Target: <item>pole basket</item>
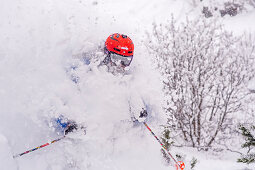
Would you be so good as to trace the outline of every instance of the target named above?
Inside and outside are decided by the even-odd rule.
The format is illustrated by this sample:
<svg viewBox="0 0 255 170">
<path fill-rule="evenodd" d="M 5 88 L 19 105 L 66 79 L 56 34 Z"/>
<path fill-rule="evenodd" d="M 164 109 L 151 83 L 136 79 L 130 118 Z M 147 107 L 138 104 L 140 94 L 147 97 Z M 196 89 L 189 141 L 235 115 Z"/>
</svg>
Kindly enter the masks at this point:
<svg viewBox="0 0 255 170">
<path fill-rule="evenodd" d="M 176 170 L 184 170 L 185 166 L 184 162 L 180 161 L 178 161 L 178 164 L 175 164 L 176 168 Z"/>
</svg>

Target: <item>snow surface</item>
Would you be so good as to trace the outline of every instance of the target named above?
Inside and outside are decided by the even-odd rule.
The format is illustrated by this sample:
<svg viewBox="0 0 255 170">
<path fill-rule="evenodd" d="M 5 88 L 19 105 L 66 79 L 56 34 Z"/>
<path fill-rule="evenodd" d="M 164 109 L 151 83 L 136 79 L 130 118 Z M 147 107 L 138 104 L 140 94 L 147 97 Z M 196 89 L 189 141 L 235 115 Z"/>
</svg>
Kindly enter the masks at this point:
<svg viewBox="0 0 255 170">
<path fill-rule="evenodd" d="M 185 19 L 185 14 L 196 13 L 192 8 L 191 4 L 183 0 L 139 0 L 104 0 L 100 1 L 92 0 L 14 0 L 10 1 L 1 0 L 0 13 L 0 116 L 1 123 L 0 128 L 0 170 L 7 170 L 17 169 L 22 170 L 64 170 L 71 169 L 94 170 L 135 170 L 176 169 L 171 166 L 166 166 L 161 156 L 160 146 L 143 125 L 134 125 L 130 120 L 128 101 L 129 97 L 139 94 L 149 107 L 150 115 L 148 123 L 158 136 L 160 133 L 160 127 L 165 121 L 161 106 L 162 102 L 161 85 L 158 74 L 151 66 L 142 43 L 145 31 L 151 28 L 151 22 L 162 22 L 169 19 L 172 12 L 177 19 L 181 20 Z M 106 39 L 108 35 L 115 32 L 124 33 L 130 36 L 135 44 L 135 56 L 130 68 L 132 74 L 124 76 L 119 75 L 115 76 L 110 73 L 106 72 L 104 68 L 97 68 L 96 63 L 89 66 L 83 64 L 72 56 L 92 49 Z M 190 149 L 173 148 L 171 152 L 186 155 L 186 169 L 190 169 L 189 162 L 193 156 L 199 160 L 196 170 L 239 170 L 247 168 L 255 169 L 236 162 L 238 155 L 231 153 L 216 155 L 208 153 L 203 153 Z M 15 159 L 12 156 L 60 137 L 49 125 L 52 118 L 59 116 L 61 114 L 85 125 L 87 130 L 87 135 L 77 134 L 39 150 Z M 255 12 L 227 19 L 226 25 L 237 31 L 247 30 L 255 30 L 255 25 L 251 21 L 255 16 Z M 69 70 L 71 64 L 80 66 L 72 73 L 81 78 L 78 85 L 71 80 Z"/>
</svg>

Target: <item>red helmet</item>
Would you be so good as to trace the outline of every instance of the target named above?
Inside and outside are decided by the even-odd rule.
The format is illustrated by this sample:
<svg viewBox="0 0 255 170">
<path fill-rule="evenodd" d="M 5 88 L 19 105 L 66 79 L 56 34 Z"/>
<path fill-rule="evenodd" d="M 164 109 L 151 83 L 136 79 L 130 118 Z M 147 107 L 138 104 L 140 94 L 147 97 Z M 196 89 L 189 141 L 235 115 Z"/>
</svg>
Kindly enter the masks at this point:
<svg viewBox="0 0 255 170">
<path fill-rule="evenodd" d="M 112 53 L 118 54 L 124 56 L 133 56 L 134 46 L 134 45 L 131 39 L 127 36 L 122 34 L 115 33 L 111 35 L 106 39 L 105 46 L 108 51 Z"/>
</svg>

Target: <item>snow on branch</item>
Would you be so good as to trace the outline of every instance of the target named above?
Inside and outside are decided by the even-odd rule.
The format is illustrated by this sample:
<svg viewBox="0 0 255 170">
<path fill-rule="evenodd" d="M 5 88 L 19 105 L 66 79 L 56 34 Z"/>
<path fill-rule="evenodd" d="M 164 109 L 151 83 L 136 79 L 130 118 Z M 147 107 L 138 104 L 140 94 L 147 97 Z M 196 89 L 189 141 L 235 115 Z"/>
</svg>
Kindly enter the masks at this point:
<svg viewBox="0 0 255 170">
<path fill-rule="evenodd" d="M 148 33 L 148 40 L 146 44 L 155 63 L 162 74 L 165 96 L 165 109 L 168 116 L 168 126 L 171 130 L 171 134 L 174 136 L 178 135 L 183 141 L 183 145 L 195 147 L 211 147 L 214 142 L 228 137 L 232 133 L 236 114 L 241 112 L 248 100 L 246 99 L 253 93 L 246 88 L 249 81 L 255 77 L 255 52 L 254 37 L 250 35 L 245 34 L 241 36 L 236 36 L 225 30 L 217 21 L 217 19 L 205 19 L 203 16 L 193 20 L 187 18 L 185 23 L 177 25 L 173 17 L 168 23 L 162 24 L 154 24 L 152 33 Z"/>
</svg>

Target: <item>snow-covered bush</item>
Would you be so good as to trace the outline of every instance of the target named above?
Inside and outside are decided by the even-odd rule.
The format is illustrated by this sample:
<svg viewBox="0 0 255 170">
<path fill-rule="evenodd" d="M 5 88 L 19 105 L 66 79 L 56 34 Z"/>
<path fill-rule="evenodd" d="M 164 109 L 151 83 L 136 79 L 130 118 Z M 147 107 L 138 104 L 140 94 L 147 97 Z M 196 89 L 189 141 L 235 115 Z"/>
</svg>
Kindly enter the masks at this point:
<svg viewBox="0 0 255 170">
<path fill-rule="evenodd" d="M 161 139 L 161 140 L 163 144 L 166 149 L 167 150 L 169 151 L 171 146 L 174 142 L 172 140 L 170 136 L 170 130 L 168 128 L 164 128 L 163 133 Z M 161 149 L 161 152 L 167 164 L 171 164 L 170 163 L 171 160 L 169 156 L 164 149 Z"/>
<path fill-rule="evenodd" d="M 244 4 L 240 4 L 232 2 L 228 2 L 224 3 L 224 9 L 222 9 L 221 8 L 220 13 L 222 17 L 228 14 L 230 16 L 235 16 L 243 10 Z"/>
<path fill-rule="evenodd" d="M 198 161 L 195 157 L 193 157 L 190 163 L 191 165 L 191 169 L 194 169 Z"/>
<path fill-rule="evenodd" d="M 150 52 L 161 73 L 163 78 L 165 97 L 165 109 L 168 116 L 167 126 L 171 129 L 171 138 L 175 137 L 183 145 L 201 148 L 210 148 L 215 141 L 225 141 L 221 139 L 227 139 L 234 130 L 237 122 L 235 118 L 236 114 L 240 113 L 248 99 L 250 92 L 247 88 L 247 84 L 255 75 L 255 67 L 254 63 L 255 57 L 255 46 L 252 42 L 252 36 L 247 35 L 235 36 L 231 33 L 224 30 L 221 25 L 217 23 L 217 19 L 206 19 L 202 16 L 192 21 L 188 19 L 178 27 L 174 19 L 165 24 L 154 24 L 152 33 L 148 33 L 148 41 L 146 45 Z M 246 102 L 242 102 L 245 98 Z"/>
<path fill-rule="evenodd" d="M 200 1 L 202 6 L 203 6 L 202 11 L 203 15 L 207 18 L 214 16 L 218 16 L 219 13 L 221 17 L 224 17 L 226 15 L 232 16 L 232 17 L 237 15 L 238 14 L 244 12 L 242 11 L 247 11 L 252 10 L 255 6 L 255 0 L 221 0 L 217 1 L 213 0 L 208 0 L 204 1 Z"/>
<path fill-rule="evenodd" d="M 245 143 L 243 145 L 242 143 L 242 148 L 246 148 L 247 150 L 247 151 L 246 155 L 242 155 L 242 157 L 238 159 L 238 162 L 247 163 L 247 164 L 254 163 L 255 163 L 255 152 L 250 152 L 255 149 L 255 126 L 247 127 L 245 125 L 241 125 L 239 128 L 240 131 L 242 135 L 245 139 Z"/>
<path fill-rule="evenodd" d="M 206 18 L 209 18 L 213 16 L 213 15 L 210 9 L 208 8 L 210 7 L 203 7 L 202 13 L 203 13 Z"/>
</svg>

